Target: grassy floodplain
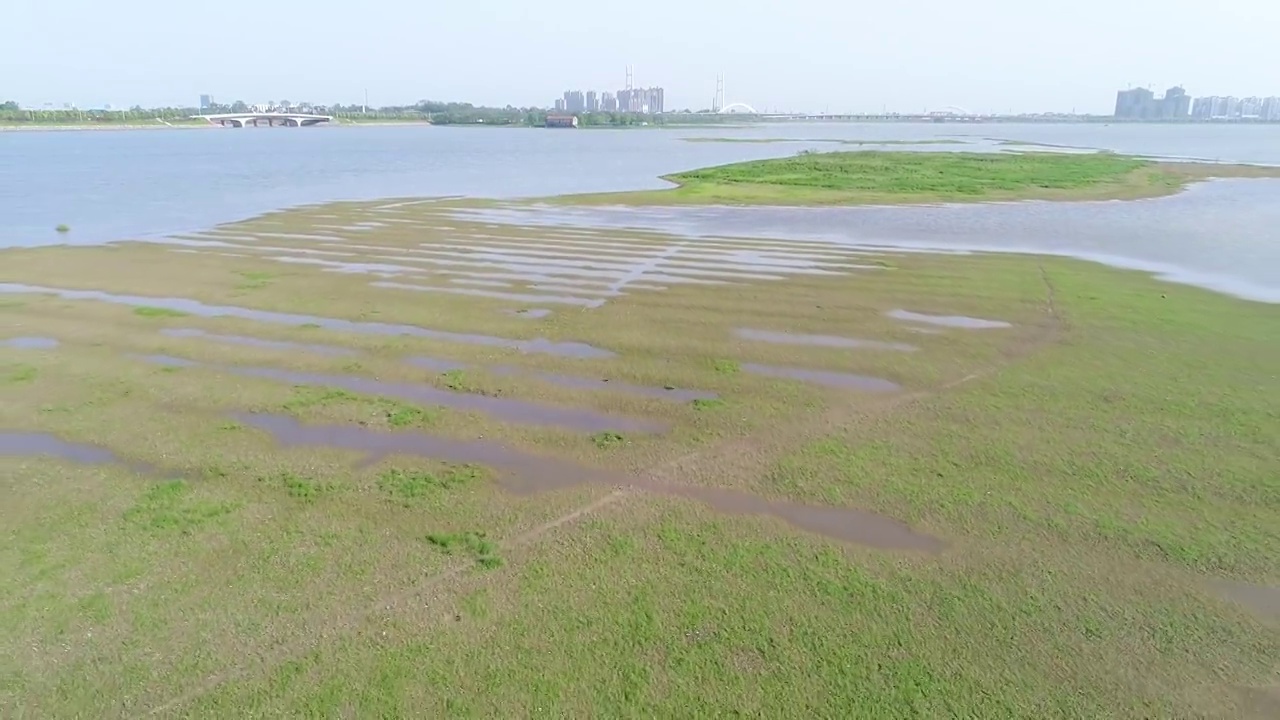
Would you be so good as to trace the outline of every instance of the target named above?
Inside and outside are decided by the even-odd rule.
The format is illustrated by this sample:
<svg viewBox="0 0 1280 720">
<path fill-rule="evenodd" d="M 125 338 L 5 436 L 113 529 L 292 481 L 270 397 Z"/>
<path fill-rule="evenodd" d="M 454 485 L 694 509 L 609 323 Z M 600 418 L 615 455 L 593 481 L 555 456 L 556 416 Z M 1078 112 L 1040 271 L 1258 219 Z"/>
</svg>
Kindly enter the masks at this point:
<svg viewBox="0 0 1280 720">
<path fill-rule="evenodd" d="M 566 204 L 668 205 L 843 205 L 1042 200 L 1068 201 L 1148 198 L 1176 193 L 1188 184 L 1213 178 L 1238 177 L 1280 177 L 1280 168 L 1257 166 L 1158 162 L 1108 153 L 1072 154 L 1048 152 L 1008 153 L 855 151 L 804 154 L 786 158 L 752 161 L 674 174 L 664 178 L 677 186 L 666 190 L 578 195 L 557 199 Z"/>
<path fill-rule="evenodd" d="M 504 226 L 454 212 L 447 201 L 404 200 L 303 207 L 184 236 L 218 245 L 51 248 L 0 252 L 0 281 L 60 289 L 0 292 L 0 527 L 0 715 L 121 717 L 414 716 L 1114 717 L 1275 717 L 1280 646 L 1276 599 L 1280 576 L 1280 415 L 1280 313 L 1270 307 L 1069 259 L 857 253 L 838 246 L 729 238 L 687 239 L 648 232 Z M 757 365 L 845 373 L 863 378 L 843 389 L 753 373 Z M 550 423 L 569 411 L 618 419 L 588 429 Z M 624 420 L 643 420 L 664 430 L 622 430 Z M 982 327 L 957 327 L 959 316 L 986 320 Z"/>
</svg>

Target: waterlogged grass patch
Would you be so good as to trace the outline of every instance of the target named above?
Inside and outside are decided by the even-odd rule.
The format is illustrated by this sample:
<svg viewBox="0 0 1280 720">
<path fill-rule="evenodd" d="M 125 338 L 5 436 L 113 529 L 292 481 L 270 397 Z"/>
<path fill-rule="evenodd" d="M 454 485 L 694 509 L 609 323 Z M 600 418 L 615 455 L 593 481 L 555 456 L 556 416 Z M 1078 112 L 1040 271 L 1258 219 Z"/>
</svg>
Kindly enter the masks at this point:
<svg viewBox="0 0 1280 720">
<path fill-rule="evenodd" d="M 726 359 L 716 359 L 712 361 L 712 368 L 716 373 L 724 375 L 733 375 L 739 373 L 741 368 L 739 363 L 735 361 Z"/>
<path fill-rule="evenodd" d="M 446 388 L 456 392 L 472 393 L 477 391 L 475 387 L 470 381 L 464 370 L 455 369 L 442 373 L 441 376 L 443 383 Z"/>
<path fill-rule="evenodd" d="M 259 478 L 260 481 L 279 486 L 285 490 L 289 496 L 307 503 L 315 502 L 321 497 L 335 492 L 338 488 L 335 483 L 311 479 L 289 471 L 285 471 L 273 476 Z"/>
<path fill-rule="evenodd" d="M 304 410 L 358 399 L 357 395 L 338 388 L 314 386 L 295 386 L 293 396 L 282 405 L 282 409 L 291 413 L 297 413 Z"/>
<path fill-rule="evenodd" d="M 187 317 L 187 313 L 169 308 L 156 307 L 152 306 L 142 306 L 134 308 L 133 312 L 136 316 L 151 318 L 170 318 Z"/>
<path fill-rule="evenodd" d="M 471 485 L 485 478 L 485 473 L 481 468 L 470 465 L 456 465 L 433 471 L 393 469 L 380 473 L 377 482 L 378 488 L 387 495 L 408 505 L 414 501 L 433 494 Z"/>
<path fill-rule="evenodd" d="M 726 405 L 725 400 L 718 398 L 699 398 L 694 400 L 690 403 L 694 409 L 700 411 L 710 411 L 722 408 Z"/>
<path fill-rule="evenodd" d="M 489 540 L 483 532 L 466 531 L 454 533 L 433 533 L 426 536 L 427 542 L 450 555 L 468 555 L 475 559 L 478 566 L 487 569 L 493 569 L 502 565 L 502 559 L 496 554 L 497 546 L 493 541 Z"/>
<path fill-rule="evenodd" d="M 182 480 L 172 480 L 157 485 L 146 491 L 136 504 L 124 513 L 124 520 L 130 524 L 152 532 L 190 534 L 201 527 L 230 514 L 237 508 L 235 504 L 195 499 L 191 496 L 192 490 L 189 484 Z"/>
<path fill-rule="evenodd" d="M 7 382 L 14 383 L 20 383 L 29 382 L 35 380 L 38 375 L 38 369 L 34 366 L 27 364 L 12 364 L 4 367 L 3 372 L 0 372 L 0 377 L 4 377 Z"/>
<path fill-rule="evenodd" d="M 366 396 L 353 393 L 337 388 L 304 385 L 295 387 L 293 396 L 280 406 L 283 410 L 297 416 L 309 410 L 343 405 L 364 406 L 367 410 L 361 414 L 367 416 L 379 416 L 384 419 L 389 427 L 397 429 L 425 426 L 435 422 L 435 416 L 429 409 L 388 398 Z"/>
<path fill-rule="evenodd" d="M 610 431 L 595 434 L 591 438 L 593 444 L 602 449 L 610 449 L 624 444 L 626 441 L 624 436 L 618 433 Z"/>
<path fill-rule="evenodd" d="M 390 427 L 399 429 L 401 428 L 422 426 L 430 424 L 434 421 L 434 417 L 427 409 L 390 400 L 383 400 L 379 403 L 384 407 L 386 421 Z"/>
<path fill-rule="evenodd" d="M 272 280 L 276 278 L 278 274 L 262 271 L 241 271 L 237 273 L 241 277 L 241 282 L 237 284 L 236 289 L 241 290 L 253 290 L 265 288 L 270 285 Z"/>
</svg>

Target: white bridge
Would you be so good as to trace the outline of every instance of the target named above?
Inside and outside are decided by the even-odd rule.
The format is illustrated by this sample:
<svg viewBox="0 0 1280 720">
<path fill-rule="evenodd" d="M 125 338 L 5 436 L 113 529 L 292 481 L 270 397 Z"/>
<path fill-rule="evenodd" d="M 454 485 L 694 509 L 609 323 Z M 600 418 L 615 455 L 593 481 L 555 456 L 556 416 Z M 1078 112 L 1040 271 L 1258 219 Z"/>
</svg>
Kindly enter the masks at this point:
<svg viewBox="0 0 1280 720">
<path fill-rule="evenodd" d="M 332 116 L 287 112 L 252 112 L 248 113 L 228 113 L 190 116 L 194 119 L 204 119 L 212 124 L 235 127 L 258 126 L 264 122 L 268 127 L 278 125 L 290 127 L 310 126 L 331 121 Z"/>
</svg>

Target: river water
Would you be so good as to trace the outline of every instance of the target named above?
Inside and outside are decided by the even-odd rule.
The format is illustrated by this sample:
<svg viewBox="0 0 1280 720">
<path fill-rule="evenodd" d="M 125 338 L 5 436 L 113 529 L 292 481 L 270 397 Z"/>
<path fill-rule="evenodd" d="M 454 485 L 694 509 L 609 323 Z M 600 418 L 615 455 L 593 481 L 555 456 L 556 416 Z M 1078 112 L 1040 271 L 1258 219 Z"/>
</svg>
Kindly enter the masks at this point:
<svg viewBox="0 0 1280 720">
<path fill-rule="evenodd" d="M 1000 139 L 1161 157 L 1280 164 L 1280 126 L 831 123 L 785 124 L 716 128 L 562 131 L 480 128 L 374 127 L 51 132 L 0 132 L 0 247 L 98 243 L 115 240 L 155 238 L 244 218 L 281 208 L 333 200 L 456 195 L 505 198 L 661 187 L 660 175 L 709 165 L 794 154 L 797 150 L 850 148 L 811 140 L 899 141 L 955 140 L 963 145 L 886 145 L 909 151 L 1009 149 Z M 1023 203 L 916 208 L 619 210 L 511 212 L 509 221 L 592 223 L 663 229 L 690 235 L 738 235 L 805 238 L 926 248 L 1040 252 L 1076 256 L 1154 272 L 1168 278 L 1266 302 L 1280 302 L 1280 180 L 1209 182 L 1177 197 L 1126 203 Z M 794 140 L 786 143 L 686 142 L 705 137 Z M 61 223 L 72 228 L 68 234 L 54 232 Z"/>
</svg>

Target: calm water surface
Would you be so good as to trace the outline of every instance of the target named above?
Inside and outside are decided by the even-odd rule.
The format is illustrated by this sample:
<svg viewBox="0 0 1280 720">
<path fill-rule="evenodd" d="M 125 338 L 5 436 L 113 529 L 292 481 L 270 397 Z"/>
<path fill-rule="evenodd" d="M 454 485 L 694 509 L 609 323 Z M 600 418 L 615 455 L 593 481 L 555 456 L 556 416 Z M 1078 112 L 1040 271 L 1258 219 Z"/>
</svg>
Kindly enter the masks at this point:
<svg viewBox="0 0 1280 720">
<path fill-rule="evenodd" d="M 459 195 L 504 198 L 661 187 L 661 174 L 741 160 L 788 155 L 805 148 L 833 149 L 841 146 L 802 142 L 810 139 L 881 140 L 955 139 L 964 145 L 893 146 L 902 150 L 989 150 L 1001 139 L 1169 157 L 1280 164 L 1280 126 L 1145 125 L 861 124 L 808 123 L 726 128 L 554 131 L 522 129 L 402 127 L 54 132 L 0 132 L 0 247 L 95 243 L 132 238 L 154 238 L 240 219 L 275 209 L 330 200 Z M 670 229 L 692 235 L 763 235 L 930 248 L 1030 251 L 1073 255 L 1156 272 L 1169 278 L 1261 300 L 1280 303 L 1280 183 L 1272 181 L 1214 182 L 1175 198 L 1135 203 L 1050 204 L 1043 203 L 921 208 L 627 210 L 598 210 L 589 215 L 544 217 L 543 222 L 583 222 Z M 689 143 L 682 138 L 711 137 L 795 139 L 788 143 Z M 61 223 L 72 227 L 66 236 L 52 230 Z"/>
</svg>

